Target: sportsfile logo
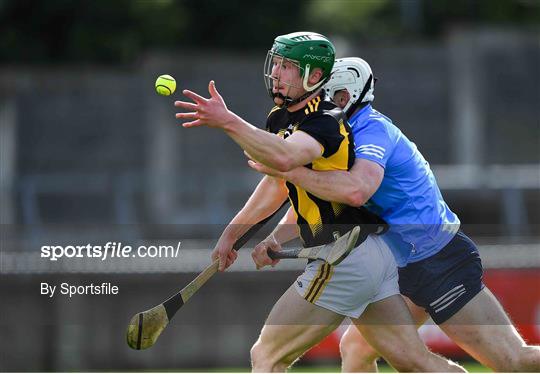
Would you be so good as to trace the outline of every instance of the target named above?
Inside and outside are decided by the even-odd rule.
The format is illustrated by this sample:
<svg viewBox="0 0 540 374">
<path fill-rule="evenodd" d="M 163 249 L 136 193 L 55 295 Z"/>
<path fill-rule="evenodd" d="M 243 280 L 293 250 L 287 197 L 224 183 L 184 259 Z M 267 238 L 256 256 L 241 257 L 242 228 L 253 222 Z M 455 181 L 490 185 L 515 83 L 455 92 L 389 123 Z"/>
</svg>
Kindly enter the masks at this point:
<svg viewBox="0 0 540 374">
<path fill-rule="evenodd" d="M 306 54 L 302 57 L 305 59 L 306 58 L 326 63 L 331 61 L 331 58 L 327 56 L 320 56 L 316 55 Z"/>
<path fill-rule="evenodd" d="M 181 247 L 181 241 L 176 246 L 168 245 L 141 245 L 135 248 L 129 245 L 125 245 L 120 242 L 107 242 L 104 246 L 88 244 L 82 245 L 69 245 L 65 246 L 55 245 L 46 245 L 41 247 L 41 258 L 49 259 L 51 261 L 56 261 L 61 258 L 97 258 L 103 261 L 109 258 L 177 258 Z"/>
</svg>

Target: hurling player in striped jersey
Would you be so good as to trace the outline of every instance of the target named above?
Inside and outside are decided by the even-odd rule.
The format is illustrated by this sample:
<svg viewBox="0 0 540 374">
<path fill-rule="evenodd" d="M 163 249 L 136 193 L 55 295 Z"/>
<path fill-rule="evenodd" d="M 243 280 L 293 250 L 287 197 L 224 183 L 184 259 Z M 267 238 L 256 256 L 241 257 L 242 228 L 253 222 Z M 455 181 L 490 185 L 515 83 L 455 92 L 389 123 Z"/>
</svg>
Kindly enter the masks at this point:
<svg viewBox="0 0 540 374">
<path fill-rule="evenodd" d="M 286 371 L 303 353 L 333 331 L 346 317 L 380 339 L 372 343 L 386 360 L 399 371 L 444 372 L 461 372 L 465 370 L 452 362 L 429 351 L 419 337 L 408 309 L 399 293 L 396 264 L 388 246 L 381 238 L 387 225 L 365 208 L 355 208 L 347 204 L 324 201 L 281 179 L 265 176 L 244 206 L 225 229 L 212 254 L 213 259 L 220 258 L 220 271 L 232 264 L 237 257 L 232 245 L 251 227 L 272 214 L 289 198 L 291 209 L 270 236 L 254 248 L 252 256 L 257 268 L 277 264 L 267 255 L 267 249 L 280 250 L 283 243 L 299 236 L 305 246 L 332 242 L 336 237 L 359 225 L 362 231 L 356 246 L 342 262 L 334 266 L 320 261 L 309 262 L 304 271 L 273 306 L 258 339 L 251 349 L 252 370 L 258 372 Z M 343 112 L 332 103 L 324 100 L 323 84 L 329 79 L 335 59 L 335 47 L 325 36 L 311 32 L 297 32 L 277 37 L 267 55 L 265 66 L 265 81 L 269 95 L 276 106 L 268 116 L 265 131 L 250 124 L 228 109 L 212 81 L 209 85 L 209 100 L 187 89 L 182 93 L 194 102 L 176 101 L 174 105 L 190 112 L 176 113 L 176 118 L 188 120 L 183 127 L 208 126 L 221 129 L 244 149 L 252 159 L 280 170 L 289 170 L 305 164 L 317 170 L 349 170 L 355 161 L 352 133 Z M 262 294 L 269 285 L 261 285 Z"/>
<path fill-rule="evenodd" d="M 331 78 L 325 87 L 328 96 L 346 112 L 354 135 L 356 162 L 350 171 L 336 171 L 318 172 L 301 166 L 285 173 L 270 169 L 260 164 L 251 163 L 252 167 L 261 172 L 286 179 L 320 198 L 366 208 L 384 219 L 391 227 L 382 237 L 390 247 L 398 266 L 400 293 L 406 297 L 416 324 L 421 325 L 430 317 L 457 344 L 484 365 L 496 371 L 540 371 L 540 347 L 527 345 L 515 328 L 498 301 L 482 281 L 483 270 L 476 244 L 460 230 L 460 220 L 445 202 L 429 165 L 417 148 L 387 117 L 373 108 L 371 104 L 374 99 L 374 79 L 370 66 L 361 58 L 344 58 L 336 61 Z M 371 346 L 379 338 L 359 326 L 347 330 L 341 341 L 344 371 L 375 371 L 378 354 Z"/>
</svg>

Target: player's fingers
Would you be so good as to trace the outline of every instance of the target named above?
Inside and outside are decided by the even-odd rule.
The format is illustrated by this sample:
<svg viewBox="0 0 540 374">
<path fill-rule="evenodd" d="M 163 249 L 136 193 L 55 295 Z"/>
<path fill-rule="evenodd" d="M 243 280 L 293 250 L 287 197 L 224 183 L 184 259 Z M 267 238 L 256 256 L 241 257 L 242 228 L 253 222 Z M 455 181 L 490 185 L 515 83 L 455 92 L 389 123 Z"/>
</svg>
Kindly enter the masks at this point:
<svg viewBox="0 0 540 374">
<path fill-rule="evenodd" d="M 266 253 L 268 249 L 267 243 L 263 241 L 264 242 L 259 243 L 254 249 L 253 252 L 259 256 L 266 254 Z"/>
<path fill-rule="evenodd" d="M 264 174 L 265 167 L 263 165 L 256 162 L 252 160 L 248 160 L 248 165 L 253 169 L 259 172 Z"/>
<path fill-rule="evenodd" d="M 183 123 L 182 126 L 186 128 L 201 126 L 203 125 L 203 122 L 199 119 L 196 120 L 191 122 L 189 122 Z"/>
<path fill-rule="evenodd" d="M 255 253 L 254 250 L 251 254 L 252 259 L 255 264 L 257 271 L 259 268 L 257 262 L 256 255 L 255 257 Z"/>
<path fill-rule="evenodd" d="M 248 160 L 248 166 L 249 166 L 256 171 L 260 173 L 265 174 L 272 176 L 276 174 L 276 171 L 260 163 L 256 162 L 252 160 Z"/>
<path fill-rule="evenodd" d="M 275 241 L 272 241 L 268 243 L 268 249 L 274 251 L 281 251 L 282 249 L 281 245 Z"/>
<path fill-rule="evenodd" d="M 227 256 L 228 261 L 233 262 L 237 259 L 237 255 L 238 256 L 236 251 L 233 250 L 229 252 Z"/>
<path fill-rule="evenodd" d="M 220 259 L 219 266 L 219 271 L 224 271 L 226 267 L 227 261 L 227 253 L 224 253 L 220 252 L 219 255 L 219 261 Z"/>
<path fill-rule="evenodd" d="M 196 93 L 186 89 L 187 90 L 183 90 L 183 95 L 191 99 L 197 103 L 204 103 L 208 101 L 207 99 L 197 94 Z"/>
<path fill-rule="evenodd" d="M 227 264 L 228 261 L 227 254 L 224 254 L 220 252 L 218 252 L 217 255 L 217 259 L 219 263 L 218 267 L 218 271 L 223 271 L 228 267 Z"/>
<path fill-rule="evenodd" d="M 220 99 L 222 102 L 222 98 L 217 89 L 213 80 L 212 79 L 209 83 L 209 85 L 208 89 L 211 96 L 211 97 Z"/>
<path fill-rule="evenodd" d="M 259 254 L 254 250 L 251 254 L 257 270 L 262 269 L 260 268 L 264 267 L 264 264 L 262 264 L 259 258 Z"/>
<path fill-rule="evenodd" d="M 182 101 L 175 101 L 174 106 L 177 107 L 184 108 L 184 109 L 197 111 L 198 107 L 199 108 L 198 104 Z"/>
<path fill-rule="evenodd" d="M 226 263 L 225 269 L 229 268 L 236 260 L 236 257 L 234 255 L 230 255 L 230 253 L 227 258 Z"/>
<path fill-rule="evenodd" d="M 273 169 L 262 164 L 254 161 L 252 160 L 248 160 L 248 165 L 253 169 L 260 173 L 276 177 L 282 177 L 281 173 L 275 169 Z"/>
<path fill-rule="evenodd" d="M 267 242 L 263 242 L 258 245 L 255 248 L 252 253 L 252 257 L 253 257 L 256 264 L 261 268 L 265 266 L 270 265 L 272 264 L 272 260 L 268 255 L 268 251 L 269 247 Z"/>
<path fill-rule="evenodd" d="M 225 269 L 229 268 L 235 261 L 236 260 L 236 256 L 235 255 L 236 251 L 233 250 L 227 254 L 226 264 Z"/>
<path fill-rule="evenodd" d="M 275 267 L 275 264 L 276 266 L 278 262 L 279 264 L 280 259 L 274 259 L 273 261 L 272 259 L 272 263 L 271 266 L 274 267 Z"/>
<path fill-rule="evenodd" d="M 191 112 L 187 113 L 176 113 L 175 116 L 178 119 L 198 119 L 198 112 Z"/>
</svg>

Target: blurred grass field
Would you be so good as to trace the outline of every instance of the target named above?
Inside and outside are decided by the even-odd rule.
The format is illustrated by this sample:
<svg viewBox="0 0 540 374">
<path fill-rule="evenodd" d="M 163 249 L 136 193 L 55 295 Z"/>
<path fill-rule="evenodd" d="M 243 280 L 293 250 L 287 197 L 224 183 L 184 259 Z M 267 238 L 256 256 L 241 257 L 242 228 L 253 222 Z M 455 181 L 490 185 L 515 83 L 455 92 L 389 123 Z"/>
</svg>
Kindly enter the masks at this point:
<svg viewBox="0 0 540 374">
<path fill-rule="evenodd" d="M 336 366 L 300 366 L 292 368 L 291 372 L 305 373 L 308 372 L 341 372 L 340 367 Z M 460 363 L 468 372 L 475 373 L 491 372 L 493 371 L 476 362 L 468 362 L 466 363 Z M 398 372 L 388 365 L 384 364 L 378 364 L 379 372 L 388 373 L 395 373 Z"/>
<path fill-rule="evenodd" d="M 299 373 L 340 373 L 341 371 L 339 366 L 322 365 L 320 366 L 300 365 L 296 365 L 288 372 Z M 240 372 L 250 372 L 250 368 L 240 368 L 231 367 L 227 368 L 195 369 L 177 370 L 181 372 L 223 372 L 227 373 Z M 492 370 L 474 361 L 469 361 L 465 362 L 459 362 L 468 372 L 475 373 L 479 373 L 492 372 Z M 388 373 L 395 373 L 396 371 L 388 365 L 383 363 L 379 365 L 379 372 Z"/>
</svg>

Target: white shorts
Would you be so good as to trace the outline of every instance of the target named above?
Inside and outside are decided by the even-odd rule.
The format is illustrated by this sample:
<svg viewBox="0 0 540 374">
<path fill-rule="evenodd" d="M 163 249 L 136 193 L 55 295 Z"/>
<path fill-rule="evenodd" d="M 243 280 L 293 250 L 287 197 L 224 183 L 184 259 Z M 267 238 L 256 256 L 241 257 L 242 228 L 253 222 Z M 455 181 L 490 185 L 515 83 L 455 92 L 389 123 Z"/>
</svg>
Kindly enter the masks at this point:
<svg viewBox="0 0 540 374">
<path fill-rule="evenodd" d="M 295 289 L 306 300 L 316 305 L 351 318 L 359 318 L 369 304 L 399 293 L 397 265 L 390 250 L 384 241 L 377 235 L 369 235 L 367 239 L 357 247 L 337 266 L 332 266 L 320 260 L 314 261 L 307 265 L 304 272 L 298 277 L 295 283 Z"/>
</svg>

